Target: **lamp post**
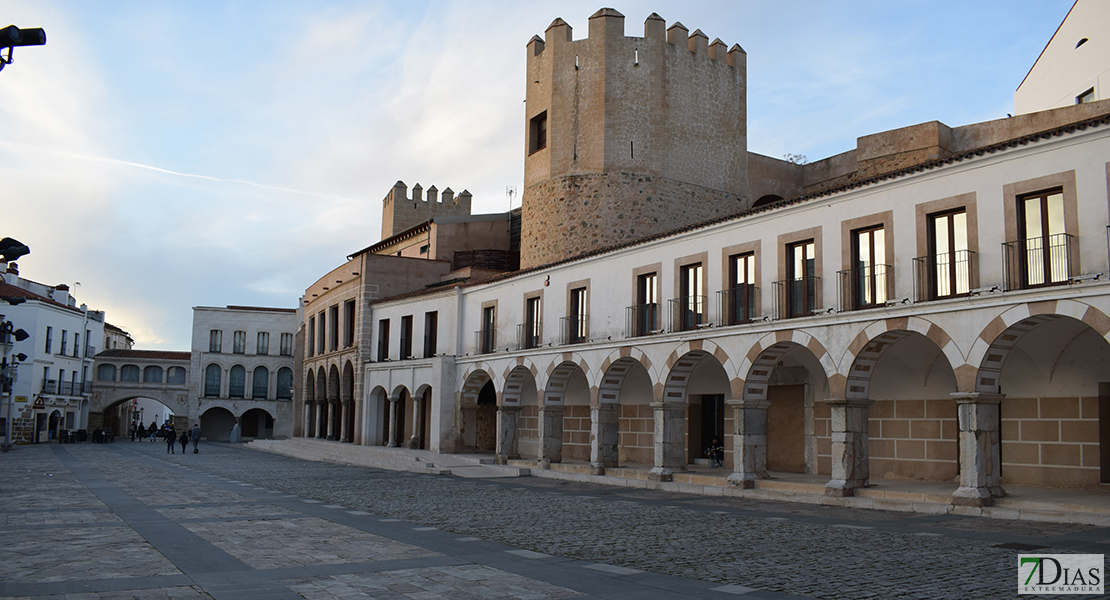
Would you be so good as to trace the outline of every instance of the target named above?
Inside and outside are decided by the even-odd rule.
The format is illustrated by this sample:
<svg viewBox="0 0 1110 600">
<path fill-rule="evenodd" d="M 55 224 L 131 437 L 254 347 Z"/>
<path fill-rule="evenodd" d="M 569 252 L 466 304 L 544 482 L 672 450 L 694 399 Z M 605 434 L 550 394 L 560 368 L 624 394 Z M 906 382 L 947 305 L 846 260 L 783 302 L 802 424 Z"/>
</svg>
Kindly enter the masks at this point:
<svg viewBox="0 0 1110 600">
<path fill-rule="evenodd" d="M 14 345 L 11 340 L 13 336 L 16 341 L 23 341 L 30 336 L 22 329 L 15 330 L 12 322 L 4 320 L 4 315 L 0 315 L 0 351 L 3 355 L 0 359 L 0 394 L 6 400 L 5 439 L 3 448 L 4 452 L 8 452 L 12 444 L 11 438 L 12 420 L 12 383 L 15 378 L 17 362 L 22 362 L 26 360 L 26 355 L 21 353 L 13 356 L 13 360 L 10 365 L 8 361 L 9 355 Z M 7 299 L 9 303 L 18 304 L 22 302 L 24 298 L 12 299 Z M 12 300 L 19 300 L 17 303 Z"/>
</svg>

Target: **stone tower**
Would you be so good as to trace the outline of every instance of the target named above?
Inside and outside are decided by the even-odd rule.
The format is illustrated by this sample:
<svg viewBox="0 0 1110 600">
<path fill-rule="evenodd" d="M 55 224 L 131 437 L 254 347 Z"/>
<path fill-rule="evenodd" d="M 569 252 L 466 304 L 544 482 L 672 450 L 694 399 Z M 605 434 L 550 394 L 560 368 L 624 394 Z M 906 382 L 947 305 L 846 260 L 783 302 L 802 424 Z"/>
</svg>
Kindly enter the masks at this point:
<svg viewBox="0 0 1110 600">
<path fill-rule="evenodd" d="M 557 18 L 546 31 L 544 40 L 535 35 L 527 46 L 526 149 L 521 252 L 521 268 L 532 267 L 743 210 L 749 206 L 746 127 L 746 53 L 736 44 L 730 50 L 718 39 L 710 43 L 700 29 L 691 33 L 678 22 L 669 28 L 656 13 L 646 19 L 643 38 L 624 36 L 624 15 L 605 7 L 590 17 L 588 38 L 574 41 L 570 25 Z"/>
<path fill-rule="evenodd" d="M 383 200 L 382 227 L 382 240 L 436 217 L 447 216 L 469 216 L 471 212 L 472 196 L 465 188 L 457 197 L 450 187 L 443 189 L 442 196 L 434 185 L 426 190 L 428 195 L 425 200 L 423 187 L 418 183 L 413 186 L 411 199 L 408 195 L 408 188 L 404 182 L 397 181 Z"/>
</svg>

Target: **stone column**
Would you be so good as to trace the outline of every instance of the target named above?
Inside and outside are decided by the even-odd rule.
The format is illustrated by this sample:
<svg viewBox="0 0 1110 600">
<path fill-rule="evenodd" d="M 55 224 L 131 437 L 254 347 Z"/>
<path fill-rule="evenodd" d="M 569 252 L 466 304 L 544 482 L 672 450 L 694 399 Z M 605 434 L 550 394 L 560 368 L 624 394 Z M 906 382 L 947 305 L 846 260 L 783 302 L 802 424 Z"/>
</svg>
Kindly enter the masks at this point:
<svg viewBox="0 0 1110 600">
<path fill-rule="evenodd" d="M 649 405 L 653 408 L 654 418 L 654 466 L 649 473 L 649 479 L 656 481 L 673 481 L 673 472 L 686 472 L 684 440 L 685 436 L 685 416 L 687 408 L 686 403 L 654 402 Z"/>
<path fill-rule="evenodd" d="M 419 438 L 422 425 L 420 422 L 420 410 L 422 398 L 418 398 L 414 396 L 413 398 L 412 427 L 412 434 L 406 444 L 406 447 L 413 449 L 419 449 Z"/>
<path fill-rule="evenodd" d="M 495 464 L 507 464 L 508 460 L 520 458 L 518 447 L 518 418 L 521 407 L 512 405 L 506 406 L 498 406 L 497 419 L 497 433 L 495 456 Z"/>
<path fill-rule="evenodd" d="M 619 463 L 619 454 L 618 450 L 619 438 L 619 404 L 605 403 L 591 406 L 591 464 L 590 473 L 596 475 L 604 475 L 606 467 L 617 467 Z"/>
<path fill-rule="evenodd" d="M 726 403 L 733 408 L 733 453 L 734 471 L 727 479 L 730 486 L 746 489 L 754 488 L 756 480 L 769 478 L 766 465 L 767 451 L 767 409 L 770 404 L 769 399 L 757 400 L 731 400 Z"/>
<path fill-rule="evenodd" d="M 398 447 L 398 429 L 397 425 L 399 405 L 399 398 L 390 398 L 389 413 L 389 437 L 387 445 L 389 447 Z"/>
<path fill-rule="evenodd" d="M 824 400 L 831 408 L 832 477 L 825 487 L 825 495 L 837 497 L 852 496 L 856 488 L 867 486 L 869 477 L 869 455 L 868 422 L 869 407 L 874 400 L 866 399 L 831 398 Z"/>
<path fill-rule="evenodd" d="M 312 403 L 306 403 L 304 407 L 304 416 L 305 420 L 304 435 L 308 438 L 315 438 L 315 420 L 313 419 L 315 408 L 315 402 Z"/>
<path fill-rule="evenodd" d="M 348 429 L 350 425 L 348 414 L 348 407 L 349 403 L 345 401 L 336 402 L 336 406 L 339 412 L 338 417 L 339 429 L 337 437 L 338 441 L 346 443 L 350 441 Z"/>
<path fill-rule="evenodd" d="M 338 402 L 333 399 L 328 399 L 328 412 L 327 435 L 327 440 L 335 441 L 339 439 L 338 424 Z"/>
<path fill-rule="evenodd" d="M 561 457 L 563 434 L 563 423 L 564 405 L 541 405 L 539 412 L 539 436 L 540 446 L 538 463 L 540 468 L 549 469 L 551 463 L 561 463 Z"/>
<path fill-rule="evenodd" d="M 326 439 L 326 423 L 324 419 L 325 405 L 325 401 L 317 401 L 316 406 L 316 418 L 315 423 L 316 437 L 320 439 Z"/>
<path fill-rule="evenodd" d="M 995 498 L 1005 496 L 1000 480 L 1001 466 L 1000 404 L 1004 394 L 974 392 L 964 393 L 951 393 L 957 404 L 959 431 L 959 476 L 960 486 L 952 495 L 952 504 L 968 506 L 990 506 Z"/>
</svg>

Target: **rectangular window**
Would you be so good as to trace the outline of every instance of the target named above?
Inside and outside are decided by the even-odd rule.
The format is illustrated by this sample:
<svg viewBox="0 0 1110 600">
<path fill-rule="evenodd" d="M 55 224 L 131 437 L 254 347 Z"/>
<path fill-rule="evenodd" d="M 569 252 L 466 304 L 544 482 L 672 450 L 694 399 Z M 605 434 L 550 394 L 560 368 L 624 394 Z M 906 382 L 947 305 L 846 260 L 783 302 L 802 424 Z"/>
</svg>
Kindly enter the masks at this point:
<svg viewBox="0 0 1110 600">
<path fill-rule="evenodd" d="M 702 263 L 698 263 L 680 267 L 680 296 L 677 300 L 677 310 L 675 316 L 678 329 L 684 331 L 694 329 L 705 322 L 705 308 L 706 302 L 703 284 L 703 267 Z"/>
<path fill-rule="evenodd" d="M 570 292 L 569 310 L 567 332 L 566 338 L 568 343 L 576 344 L 587 342 L 587 287 L 573 288 Z"/>
<path fill-rule="evenodd" d="M 522 327 L 520 344 L 523 349 L 529 349 L 538 347 L 541 343 L 542 327 L 541 298 L 537 296 L 525 299 L 525 309 L 524 322 Z"/>
<path fill-rule="evenodd" d="M 438 320 L 438 312 L 434 311 L 425 313 L 424 332 L 424 349 L 423 356 L 426 358 L 432 358 L 437 352 Z"/>
<path fill-rule="evenodd" d="M 306 338 L 307 346 L 307 355 L 310 357 L 315 355 L 316 324 L 315 317 L 309 317 L 308 330 Z"/>
<path fill-rule="evenodd" d="M 222 352 L 222 330 L 210 330 L 210 353 L 218 353 Z"/>
<path fill-rule="evenodd" d="M 1084 104 L 1094 102 L 1096 98 L 1095 95 L 1095 91 L 1094 86 L 1076 97 L 1076 104 Z"/>
<path fill-rule="evenodd" d="M 74 331 L 74 338 L 73 357 L 79 357 L 80 351 L 80 334 Z"/>
<path fill-rule="evenodd" d="M 1024 287 L 1034 287 L 1065 282 L 1070 274 L 1068 237 L 1065 232 L 1063 191 L 1055 190 L 1019 198 L 1019 208 L 1020 234 L 1024 236 L 1019 245 L 1019 263 Z"/>
<path fill-rule="evenodd" d="M 789 245 L 787 249 L 787 265 L 786 304 L 788 316 L 793 317 L 809 315 L 816 307 L 815 246 L 813 239 Z"/>
<path fill-rule="evenodd" d="M 60 355 L 65 356 L 67 353 L 67 343 L 68 333 L 66 330 L 62 330 L 61 334 Z"/>
<path fill-rule="evenodd" d="M 48 326 L 46 330 L 45 341 L 45 353 L 50 354 L 52 350 L 52 337 L 53 327 Z"/>
<path fill-rule="evenodd" d="M 388 359 L 389 355 L 389 319 L 379 320 L 378 335 L 378 344 L 377 361 L 384 361 Z"/>
<path fill-rule="evenodd" d="M 294 336 L 290 333 L 282 333 L 280 340 L 280 356 L 293 356 L 293 342 Z"/>
<path fill-rule="evenodd" d="M 318 328 L 317 349 L 318 347 L 320 355 L 327 352 L 326 336 L 327 332 L 327 319 L 325 311 L 322 311 L 317 314 Z"/>
<path fill-rule="evenodd" d="M 402 360 L 412 358 L 413 319 L 412 315 L 407 315 L 402 317 L 401 321 L 400 342 L 400 354 L 399 358 Z"/>
<path fill-rule="evenodd" d="M 246 347 L 246 331 L 235 331 L 233 335 L 233 354 L 244 354 Z"/>
<path fill-rule="evenodd" d="M 344 319 L 345 323 L 344 332 L 344 339 L 343 343 L 344 347 L 351 347 L 354 345 L 355 333 L 356 309 L 356 305 L 354 300 L 345 301 L 344 308 Z"/>
<path fill-rule="evenodd" d="M 885 248 L 885 230 L 882 225 L 858 230 L 852 232 L 852 267 L 849 274 L 851 285 L 851 307 L 855 309 L 868 308 L 884 304 L 888 299 L 888 279 L 890 268 L 886 263 Z"/>
<path fill-rule="evenodd" d="M 482 313 L 481 328 L 479 334 L 479 353 L 488 353 L 493 351 L 496 345 L 495 335 L 496 329 L 496 306 L 489 306 L 482 309 Z"/>
<path fill-rule="evenodd" d="M 270 336 L 268 332 L 258 332 L 257 337 L 256 354 L 261 355 L 268 355 L 269 338 Z"/>
<path fill-rule="evenodd" d="M 634 310 L 635 335 L 640 336 L 647 335 L 659 329 L 658 323 L 659 319 L 658 273 L 641 274 L 637 279 L 637 303 Z"/>
<path fill-rule="evenodd" d="M 968 245 L 967 216 L 964 207 L 955 210 L 934 214 L 928 216 L 928 247 L 929 270 L 928 292 L 931 299 L 944 298 L 968 294 L 971 286 L 971 258 Z"/>
<path fill-rule="evenodd" d="M 725 307 L 728 324 L 746 323 L 755 317 L 755 256 L 753 252 L 734 255 L 729 257 L 729 285 L 726 295 L 727 301 Z"/>
<path fill-rule="evenodd" d="M 330 339 L 329 350 L 332 351 L 338 350 L 339 344 L 339 305 L 330 307 L 329 312 L 330 325 L 329 338 Z"/>
<path fill-rule="evenodd" d="M 530 120 L 529 131 L 529 152 L 530 154 L 545 148 L 547 144 L 547 112 L 545 111 Z"/>
<path fill-rule="evenodd" d="M 85 335 L 85 343 L 86 345 L 83 356 L 86 357 L 91 357 L 95 355 L 95 351 L 91 345 L 91 339 L 92 339 L 90 330 L 86 330 Z"/>
</svg>

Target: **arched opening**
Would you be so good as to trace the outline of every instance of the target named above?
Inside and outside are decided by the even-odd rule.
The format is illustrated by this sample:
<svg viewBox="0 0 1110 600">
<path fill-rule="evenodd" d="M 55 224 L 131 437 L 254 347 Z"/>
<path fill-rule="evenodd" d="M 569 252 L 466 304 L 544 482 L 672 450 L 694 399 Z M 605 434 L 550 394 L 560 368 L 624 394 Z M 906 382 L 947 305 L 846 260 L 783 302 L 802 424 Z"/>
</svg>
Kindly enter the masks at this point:
<svg viewBox="0 0 1110 600">
<path fill-rule="evenodd" d="M 241 365 L 234 365 L 229 372 L 229 379 L 228 398 L 240 399 L 245 397 L 246 377 L 246 369 Z"/>
<path fill-rule="evenodd" d="M 368 445 L 383 446 L 388 443 L 388 395 L 385 389 L 377 385 L 369 394 L 365 417 L 365 434 L 364 443 Z"/>
<path fill-rule="evenodd" d="M 340 440 L 342 437 L 342 406 L 340 402 L 340 379 L 338 367 L 333 364 L 328 371 L 327 390 L 327 398 L 329 406 L 329 412 L 327 439 L 332 440 Z"/>
<path fill-rule="evenodd" d="M 205 370 L 204 397 L 219 397 L 221 385 L 222 368 L 216 364 L 209 364 Z"/>
<path fill-rule="evenodd" d="M 274 421 L 273 416 L 263 409 L 255 408 L 245 412 L 240 418 L 241 431 L 243 438 L 250 439 L 273 439 Z"/>
<path fill-rule="evenodd" d="M 136 365 L 123 365 L 120 369 L 120 382 L 140 382 L 140 368 Z"/>
<path fill-rule="evenodd" d="M 601 455 L 593 466 L 615 467 L 621 464 L 654 465 L 654 413 L 650 404 L 654 401 L 653 384 L 647 369 L 637 360 L 625 357 L 615 361 L 605 372 L 598 390 L 599 420 Z"/>
<path fill-rule="evenodd" d="M 167 379 L 167 383 L 175 385 L 184 385 L 187 381 L 187 372 L 185 368 L 181 367 L 172 367 L 168 370 Z"/>
<path fill-rule="evenodd" d="M 137 439 L 153 440 L 152 433 L 156 434 L 159 429 L 168 422 L 172 423 L 175 413 L 170 407 L 155 399 L 143 397 L 134 397 L 117 401 L 110 404 L 103 410 L 103 424 L 101 431 L 107 428 L 116 438 L 129 439 L 133 429 Z"/>
<path fill-rule="evenodd" d="M 482 447 L 490 451 L 496 450 L 496 392 L 490 376 L 484 370 L 477 370 L 468 376 L 462 387 L 459 421 L 459 438 L 457 444 L 459 452 L 480 452 Z"/>
<path fill-rule="evenodd" d="M 415 449 L 427 449 L 430 436 L 430 425 L 428 421 L 431 395 L 431 388 L 425 384 L 418 389 L 412 400 L 412 408 L 409 431 L 405 446 Z"/>
<path fill-rule="evenodd" d="M 857 354 L 849 372 L 846 395 L 850 398 L 870 399 L 868 430 L 869 472 L 872 477 L 909 478 L 939 481 L 953 480 L 959 475 L 957 405 L 951 394 L 958 390 L 956 378 L 952 367 L 937 342 L 920 333 L 904 330 L 891 330 L 874 337 Z"/>
<path fill-rule="evenodd" d="M 251 398 L 257 400 L 264 400 L 268 398 L 269 388 L 269 370 L 263 366 L 258 366 L 253 370 L 252 377 L 252 389 Z"/>
<path fill-rule="evenodd" d="M 231 432 L 236 422 L 234 415 L 227 409 L 220 407 L 212 407 L 205 411 L 200 418 L 200 424 L 203 438 L 210 441 L 221 441 L 225 442 L 230 441 L 231 436 Z"/>
<path fill-rule="evenodd" d="M 509 373 L 502 396 L 502 411 L 508 411 L 501 416 L 503 420 L 513 418 L 512 411 L 516 411 L 516 428 L 512 427 L 506 423 L 507 431 L 499 432 L 498 436 L 503 436 L 500 453 L 504 455 L 503 459 L 518 458 L 536 459 L 541 455 L 540 424 L 540 410 L 535 379 L 528 367 L 518 366 Z M 514 440 L 511 434 L 514 429 L 516 434 Z"/>
<path fill-rule="evenodd" d="M 163 370 L 160 366 L 154 365 L 149 365 L 143 369 L 143 383 L 155 383 L 159 384 L 163 383 Z"/>
<path fill-rule="evenodd" d="M 792 341 L 776 343 L 762 350 L 753 362 L 745 381 L 745 400 L 765 403 L 766 467 L 768 471 L 831 474 L 831 411 L 828 405 L 818 401 L 829 396 L 829 385 L 824 369 L 819 360 L 809 348 Z"/>
<path fill-rule="evenodd" d="M 576 363 L 567 361 L 562 363 L 552 370 L 544 391 L 543 404 L 545 412 L 554 410 L 554 416 L 546 418 L 546 424 L 553 432 L 549 435 L 544 435 L 551 447 L 543 458 L 555 463 L 564 460 L 589 460 L 591 455 L 590 437 L 591 417 L 590 403 L 591 399 L 589 382 L 582 368 Z"/>
<path fill-rule="evenodd" d="M 1105 338 L 1084 321 L 1058 314 L 1040 314 L 1018 321 L 998 335 L 987 351 L 977 377 L 979 391 L 997 391 L 1005 395 L 1000 404 L 1001 453 L 1001 475 L 1003 483 L 1073 488 L 1096 487 L 1110 482 L 1110 462 L 1103 453 L 1110 449 L 1102 442 L 1110 436 L 1110 347 Z"/>
<path fill-rule="evenodd" d="M 783 197 L 775 194 L 769 194 L 762 196 L 753 203 L 752 208 L 758 208 L 764 206 L 770 205 L 783 200 Z"/>
<path fill-rule="evenodd" d="M 667 379 L 665 395 L 670 401 L 683 396 L 687 404 L 686 417 L 686 459 L 688 464 L 710 464 L 711 448 L 721 448 L 723 464 L 731 468 L 731 442 L 726 435 L 732 420 L 731 415 L 726 415 L 725 402 L 731 396 L 731 387 L 728 375 L 716 357 L 704 350 L 696 350 L 683 355 L 673 365 Z"/>
<path fill-rule="evenodd" d="M 340 399 L 343 409 L 343 416 L 342 420 L 344 425 L 341 434 L 341 440 L 348 442 L 356 442 L 355 436 L 356 430 L 356 411 L 354 393 L 354 369 L 352 363 L 349 361 L 344 365 L 340 387 Z"/>
<path fill-rule="evenodd" d="M 317 424 L 315 385 L 315 373 L 310 369 L 306 375 L 304 390 L 305 398 L 305 424 L 304 435 L 308 438 L 316 438 Z"/>
<path fill-rule="evenodd" d="M 476 432 L 475 452 L 480 453 L 491 453 L 495 451 L 496 445 L 497 399 L 492 379 L 480 391 L 477 398 L 475 434 Z"/>
<path fill-rule="evenodd" d="M 114 365 L 105 363 L 97 366 L 97 381 L 115 381 L 116 377 L 116 366 Z"/>
<path fill-rule="evenodd" d="M 327 399 L 327 377 L 325 369 L 322 366 L 317 369 L 315 398 L 316 404 L 316 426 L 315 437 L 319 439 L 327 439 L 329 419 L 328 419 L 329 405 Z"/>
</svg>

